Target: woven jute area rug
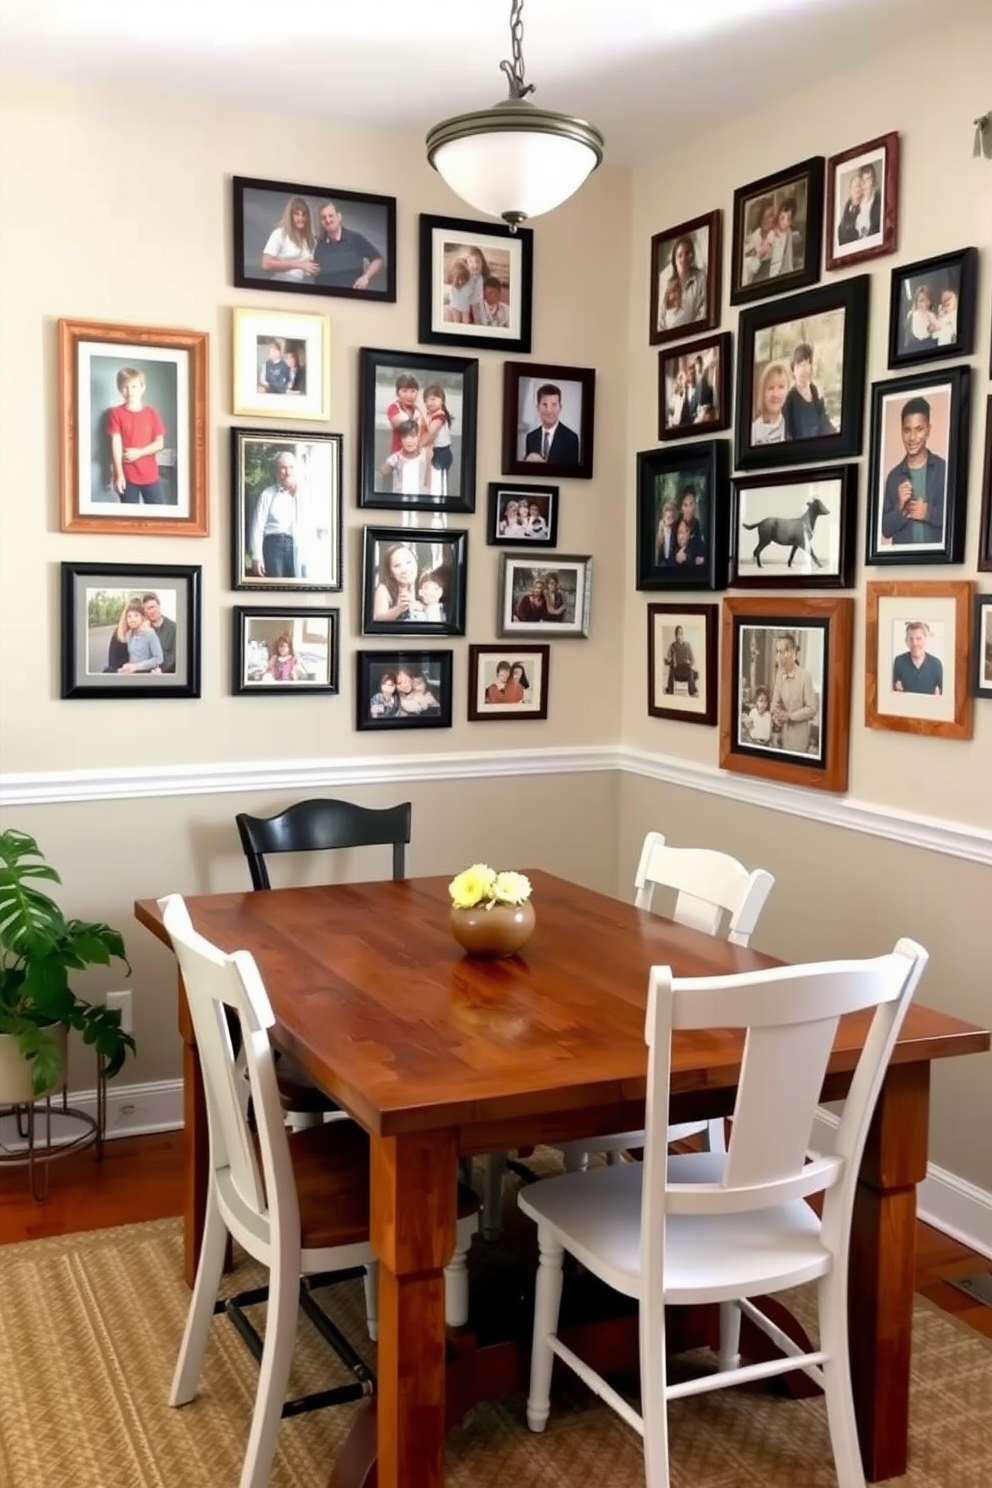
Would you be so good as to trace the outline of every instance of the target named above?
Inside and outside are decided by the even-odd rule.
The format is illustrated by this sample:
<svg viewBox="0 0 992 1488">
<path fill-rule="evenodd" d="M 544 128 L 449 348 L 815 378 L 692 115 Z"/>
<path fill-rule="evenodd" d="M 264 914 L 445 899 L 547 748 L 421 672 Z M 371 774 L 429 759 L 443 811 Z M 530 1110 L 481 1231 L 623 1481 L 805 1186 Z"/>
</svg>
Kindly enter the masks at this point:
<svg viewBox="0 0 992 1488">
<path fill-rule="evenodd" d="M 181 1278 L 181 1222 L 165 1221 L 0 1247 L 0 1488 L 228 1488 L 238 1480 L 257 1376 L 255 1362 L 226 1317 L 215 1318 L 198 1398 L 178 1411 L 165 1403 L 190 1295 Z M 639 1439 L 577 1382 L 557 1375 L 551 1422 L 541 1437 L 528 1433 L 520 1395 L 480 1406 L 449 1436 L 448 1481 L 455 1488 L 639 1488 L 644 1483 Z M 792 1400 L 751 1390 L 729 1390 L 677 1402 L 671 1408 L 672 1488 L 836 1488 L 822 1401 Z M 895 1482 L 907 1488 L 990 1488 L 992 1472 L 992 1353 L 983 1340 L 919 1302 L 915 1316 L 910 1472 Z M 283 1421 L 271 1483 L 274 1488 L 325 1488 L 335 1454 L 358 1408 L 348 1405 Z M 295 1393 L 340 1382 L 340 1366 L 303 1316 L 291 1388 Z M 360 1284 L 347 1283 L 322 1298 L 375 1366 L 364 1325 Z M 232 1291 L 258 1278 L 257 1268 L 243 1260 L 229 1283 Z"/>
</svg>

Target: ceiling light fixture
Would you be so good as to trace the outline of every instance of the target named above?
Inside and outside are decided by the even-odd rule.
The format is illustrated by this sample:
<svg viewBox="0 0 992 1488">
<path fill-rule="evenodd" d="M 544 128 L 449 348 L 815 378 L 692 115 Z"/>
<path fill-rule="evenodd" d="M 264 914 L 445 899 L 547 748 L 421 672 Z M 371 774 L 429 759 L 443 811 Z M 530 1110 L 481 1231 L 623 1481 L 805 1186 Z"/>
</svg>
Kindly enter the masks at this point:
<svg viewBox="0 0 992 1488">
<path fill-rule="evenodd" d="M 426 137 L 428 162 L 463 200 L 482 213 L 503 219 L 513 231 L 523 221 L 553 210 L 574 194 L 603 159 L 604 141 L 598 130 L 584 120 L 536 107 L 525 98 L 535 87 L 524 82 L 522 0 L 511 0 L 510 21 L 512 60 L 499 63 L 509 82 L 509 98 L 488 109 L 459 115 L 435 124 Z"/>
</svg>

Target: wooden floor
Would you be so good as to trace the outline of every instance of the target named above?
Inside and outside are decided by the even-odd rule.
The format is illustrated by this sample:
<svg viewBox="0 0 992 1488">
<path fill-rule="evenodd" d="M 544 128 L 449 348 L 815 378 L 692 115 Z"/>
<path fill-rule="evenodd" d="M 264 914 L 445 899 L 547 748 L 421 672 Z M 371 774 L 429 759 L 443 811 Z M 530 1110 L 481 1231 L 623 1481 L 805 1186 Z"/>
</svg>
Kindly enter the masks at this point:
<svg viewBox="0 0 992 1488">
<path fill-rule="evenodd" d="M 7 1243 L 174 1216 L 181 1212 L 181 1137 L 178 1131 L 154 1136 L 116 1139 L 105 1144 L 103 1162 L 97 1163 L 91 1149 L 51 1163 L 49 1198 L 38 1204 L 29 1195 L 26 1172 L 19 1167 L 0 1170 L 0 1242 Z M 952 1279 L 983 1270 L 992 1273 L 992 1263 L 920 1221 L 917 1226 L 916 1291 L 978 1332 L 992 1338 L 992 1308 L 975 1301 L 949 1283 Z"/>
</svg>

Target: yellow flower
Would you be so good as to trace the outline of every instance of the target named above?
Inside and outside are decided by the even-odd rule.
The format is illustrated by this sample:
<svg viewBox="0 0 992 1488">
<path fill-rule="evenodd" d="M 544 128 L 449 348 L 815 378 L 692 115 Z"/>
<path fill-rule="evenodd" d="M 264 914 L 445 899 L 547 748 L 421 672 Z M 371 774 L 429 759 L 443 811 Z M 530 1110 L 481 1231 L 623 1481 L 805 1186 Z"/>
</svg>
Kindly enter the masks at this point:
<svg viewBox="0 0 992 1488">
<path fill-rule="evenodd" d="M 487 864 L 474 864 L 457 875 L 449 884 L 449 893 L 454 907 L 465 909 L 474 907 L 485 901 L 492 901 L 493 891 L 497 875 Z"/>
<path fill-rule="evenodd" d="M 497 902 L 513 905 L 521 905 L 531 896 L 531 883 L 525 875 L 511 871 L 503 871 L 496 875 L 492 891 L 493 897 Z"/>
</svg>

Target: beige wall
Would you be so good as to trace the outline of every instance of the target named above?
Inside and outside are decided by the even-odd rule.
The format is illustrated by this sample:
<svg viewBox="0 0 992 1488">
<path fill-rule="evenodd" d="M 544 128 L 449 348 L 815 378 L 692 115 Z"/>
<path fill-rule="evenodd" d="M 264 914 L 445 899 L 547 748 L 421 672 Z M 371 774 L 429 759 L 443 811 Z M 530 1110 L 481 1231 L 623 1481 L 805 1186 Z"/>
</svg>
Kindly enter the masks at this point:
<svg viewBox="0 0 992 1488">
<path fill-rule="evenodd" d="M 573 201 L 536 225 L 534 358 L 597 368 L 596 472 L 593 482 L 562 482 L 561 550 L 594 555 L 592 637 L 554 646 L 548 722 L 513 727 L 464 722 L 467 643 L 494 640 L 497 552 L 484 544 L 485 482 L 500 475 L 501 356 L 480 352 L 479 512 L 451 523 L 470 530 L 468 636 L 455 642 L 455 727 L 449 732 L 370 737 L 353 730 L 353 652 L 359 648 L 358 583 L 361 526 L 392 519 L 355 508 L 357 348 L 416 346 L 416 224 L 419 211 L 467 215 L 423 162 L 420 139 L 357 133 L 146 98 L 125 120 L 118 98 L 31 86 L 4 88 L 0 134 L 0 752 L 0 773 L 324 759 L 402 757 L 501 749 L 521 752 L 521 777 L 390 784 L 340 792 L 373 805 L 411 796 L 415 826 L 410 871 L 445 873 L 476 856 L 551 869 L 627 898 L 642 831 L 657 826 L 674 841 L 705 841 L 769 866 L 779 877 L 760 943 L 786 957 L 874 949 L 909 931 L 933 950 L 925 997 L 964 1016 L 988 1019 L 987 980 L 980 975 L 974 910 L 989 899 L 988 870 L 617 773 L 529 775 L 526 751 L 611 744 L 716 765 L 716 731 L 649 720 L 645 711 L 645 595 L 633 591 L 634 451 L 655 446 L 656 356 L 647 343 L 648 240 L 655 230 L 721 204 L 728 219 L 733 187 L 807 154 L 828 153 L 895 127 L 903 133 L 901 260 L 981 243 L 980 345 L 988 341 L 992 167 L 970 160 L 970 121 L 989 104 L 980 32 L 992 38 L 986 5 L 977 2 L 970 29 L 953 22 L 926 43 L 933 55 L 954 55 L 954 90 L 904 87 L 919 68 L 918 42 L 873 60 L 851 78 L 807 87 L 801 102 L 787 101 L 634 174 L 602 169 Z M 342 185 L 398 196 L 399 302 L 393 307 L 330 300 L 332 428 L 345 434 L 346 573 L 342 609 L 342 697 L 279 700 L 229 697 L 230 559 L 228 436 L 230 413 L 231 306 L 299 307 L 299 297 L 238 291 L 230 287 L 230 174 Z M 60 534 L 59 530 L 56 322 L 60 316 L 206 330 L 210 336 L 210 538 L 201 541 Z M 110 920 L 125 930 L 135 964 L 137 1059 L 124 1078 L 138 1082 L 176 1077 L 172 962 L 130 919 L 131 900 L 179 887 L 199 892 L 245 885 L 233 813 L 275 810 L 297 792 L 256 792 L 18 807 L 1 818 L 33 832 L 62 871 L 71 912 Z M 199 702 L 59 702 L 57 565 L 64 560 L 201 563 L 204 574 L 203 697 Z M 951 744 L 864 731 L 854 704 L 851 794 L 907 811 L 992 826 L 991 709 L 979 703 L 973 744 Z M 938 1074 L 933 1153 L 947 1167 L 992 1190 L 988 1159 L 976 1134 L 987 1117 L 988 1060 L 968 1060 Z M 869 377 L 883 376 L 889 274 L 895 258 L 874 268 Z M 980 421 L 973 442 L 967 551 L 971 564 L 977 547 Z M 384 872 L 381 860 L 355 856 L 337 866 L 343 878 Z M 53 228 L 39 233 L 30 220 L 40 194 Z M 801 864 L 810 909 L 797 909 L 794 887 Z M 976 357 L 975 413 L 986 388 L 984 362 Z M 858 645 L 852 687 L 860 699 L 864 664 Z"/>
<path fill-rule="evenodd" d="M 969 505 L 963 566 L 863 566 L 870 404 L 866 391 L 865 457 L 859 461 L 857 566 L 849 794 L 858 799 L 988 828 L 992 826 L 992 706 L 978 701 L 972 742 L 951 742 L 867 729 L 864 724 L 864 585 L 866 581 L 976 578 L 981 474 L 992 311 L 992 162 L 972 159 L 973 119 L 992 105 L 989 59 L 992 55 L 992 5 L 976 0 L 968 13 L 942 20 L 933 33 L 908 35 L 885 54 L 868 56 L 848 75 L 804 82 L 801 95 L 790 97 L 781 79 L 769 78 L 769 107 L 696 141 L 692 148 L 660 152 L 652 166 L 635 172 L 630 256 L 632 292 L 629 350 L 629 443 L 632 451 L 657 446 L 657 350 L 648 347 L 648 243 L 653 233 L 721 206 L 724 226 L 723 329 L 736 331 L 739 308 L 729 306 L 733 190 L 812 155 L 831 155 L 896 129 L 900 134 L 899 240 L 897 253 L 824 278 L 871 273 L 867 383 L 904 374 L 886 370 L 890 279 L 892 267 L 974 244 L 981 249 L 976 351 L 972 359 L 972 437 L 967 479 Z M 648 603 L 667 595 L 636 594 L 626 603 L 623 738 L 628 745 L 717 765 L 718 731 L 648 718 L 645 703 Z M 953 88 L 917 86 L 923 58 L 949 55 L 955 55 Z M 634 552 L 634 505 L 627 507 L 628 553 Z M 992 576 L 983 575 L 980 588 L 992 589 Z M 628 456 L 628 485 L 633 474 L 633 457 Z"/>
</svg>

